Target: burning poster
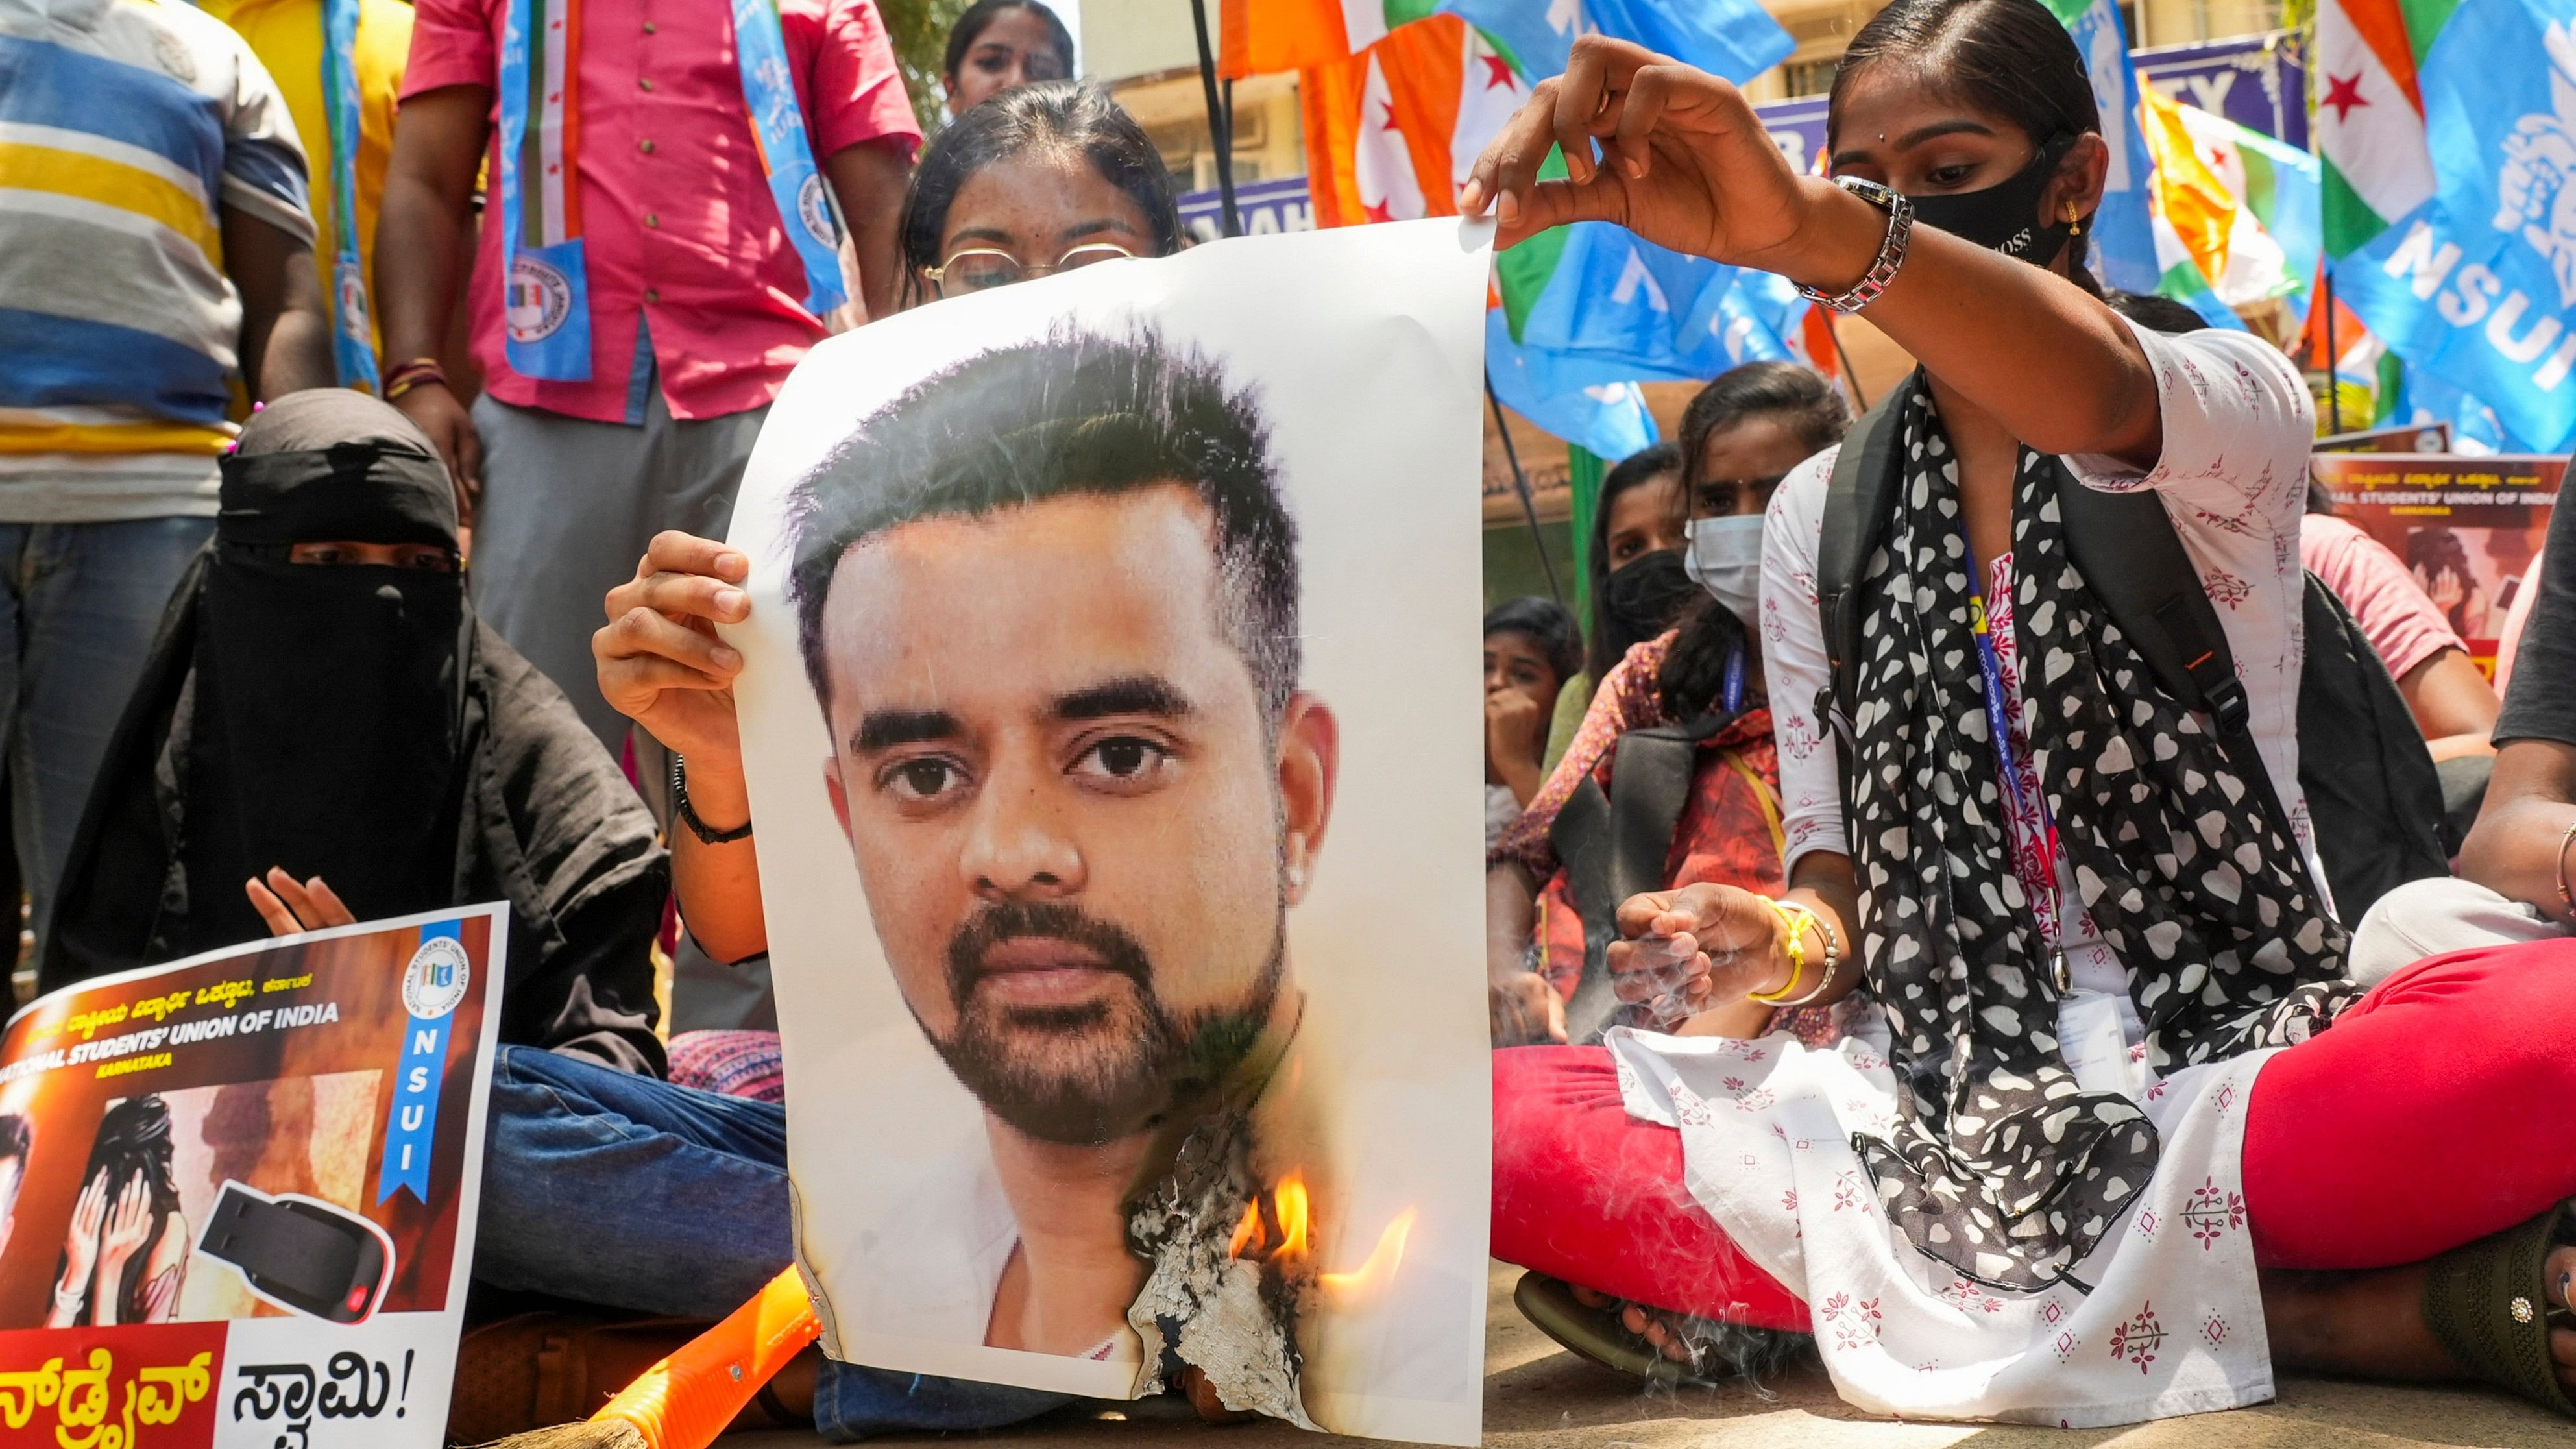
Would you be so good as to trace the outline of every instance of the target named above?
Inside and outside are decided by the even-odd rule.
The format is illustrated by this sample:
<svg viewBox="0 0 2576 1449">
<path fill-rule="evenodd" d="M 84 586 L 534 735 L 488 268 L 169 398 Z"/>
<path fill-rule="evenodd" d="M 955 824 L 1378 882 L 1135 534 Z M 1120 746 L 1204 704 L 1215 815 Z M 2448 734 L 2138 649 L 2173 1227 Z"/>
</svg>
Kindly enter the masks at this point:
<svg viewBox="0 0 2576 1449">
<path fill-rule="evenodd" d="M 0 1042 L 0 1444 L 123 1445 L 128 1449 L 433 1448 L 443 1442 L 479 1194 L 484 1112 L 498 1017 L 486 1004 L 503 971 L 505 906 L 485 906 L 325 931 L 84 982 L 23 1007 Z"/>
<path fill-rule="evenodd" d="M 1221 242 L 1163 261 L 1121 261 L 907 312 L 823 344 L 791 377 L 750 460 L 731 540 L 754 560 L 739 701 L 783 1032 L 800 1245 L 837 1358 L 874 1366 L 1119 1398 L 1202 1374 L 1228 1405 L 1338 1432 L 1465 1444 L 1477 1440 L 1488 1203 L 1490 1070 L 1482 986 L 1478 715 L 1480 355 L 1487 264 L 1482 231 L 1425 222 Z"/>
<path fill-rule="evenodd" d="M 2313 473 L 2334 497 L 2336 512 L 2394 552 L 2447 617 L 2481 670 L 2494 677 L 2499 635 L 2522 588 L 2536 585 L 2529 567 L 2544 541 L 2566 460 L 2558 457 L 2319 453 L 2312 460 Z"/>
</svg>

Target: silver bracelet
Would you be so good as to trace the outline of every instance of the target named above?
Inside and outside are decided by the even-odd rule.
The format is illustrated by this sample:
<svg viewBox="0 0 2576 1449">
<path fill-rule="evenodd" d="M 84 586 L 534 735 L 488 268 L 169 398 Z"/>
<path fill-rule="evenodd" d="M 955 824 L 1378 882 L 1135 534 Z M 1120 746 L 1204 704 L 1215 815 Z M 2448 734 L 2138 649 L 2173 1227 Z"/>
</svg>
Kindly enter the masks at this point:
<svg viewBox="0 0 2576 1449">
<path fill-rule="evenodd" d="M 1830 295 L 1803 284 L 1796 289 L 1805 299 L 1840 313 L 1853 313 L 1877 300 L 1891 284 L 1908 251 L 1915 210 L 1904 196 L 1880 183 L 1852 177 L 1835 178 L 1835 184 L 1887 212 L 1889 226 L 1877 256 L 1861 281 L 1838 295 Z"/>
</svg>

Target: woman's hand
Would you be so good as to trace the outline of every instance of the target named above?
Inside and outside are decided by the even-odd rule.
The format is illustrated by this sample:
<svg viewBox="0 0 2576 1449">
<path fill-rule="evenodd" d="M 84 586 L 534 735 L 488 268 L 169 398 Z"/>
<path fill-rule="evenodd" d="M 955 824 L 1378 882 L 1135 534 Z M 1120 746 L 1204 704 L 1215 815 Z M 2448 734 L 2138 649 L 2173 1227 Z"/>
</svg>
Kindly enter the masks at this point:
<svg viewBox="0 0 2576 1449">
<path fill-rule="evenodd" d="M 2467 592 L 2458 573 L 2446 564 L 2428 577 L 2426 568 L 2419 564 L 2414 569 L 2416 580 L 2437 608 L 2447 615 L 2466 599 Z"/>
<path fill-rule="evenodd" d="M 1884 214 L 1826 182 L 1797 175 L 1739 91 L 1726 81 L 1626 42 L 1590 35 L 1576 40 L 1564 75 L 1543 81 L 1478 159 L 1457 201 L 1461 215 L 1481 215 L 1489 202 L 1497 207 L 1499 245 L 1508 246 L 1550 227 L 1586 220 L 1613 221 L 1666 248 L 1770 271 L 1819 287 L 1848 288 L 1867 272 L 1886 230 Z M 1552 145 L 1563 149 L 1567 178 L 1540 182 L 1536 176 Z"/>
<path fill-rule="evenodd" d="M 64 1266 L 56 1290 L 56 1313 L 48 1321 L 48 1327 L 72 1327 L 69 1317 L 60 1311 L 62 1303 L 79 1301 L 87 1292 L 99 1251 L 99 1239 L 107 1208 L 108 1175 L 104 1168 L 93 1177 L 76 1202 L 64 1246 Z"/>
<path fill-rule="evenodd" d="M 147 1177 L 138 1170 L 128 1181 L 108 1218 L 100 1240 L 98 1263 L 98 1288 L 93 1297 L 93 1325 L 103 1327 L 114 1326 L 117 1318 L 125 1267 L 150 1237 L 154 1213 Z"/>
<path fill-rule="evenodd" d="M 254 877 L 245 882 L 246 895 L 272 933 L 277 938 L 356 922 L 354 914 L 318 875 L 300 884 L 280 867 L 271 867 L 264 880 Z"/>
<path fill-rule="evenodd" d="M 594 635 L 593 646 L 600 690 L 608 702 L 686 758 L 693 801 L 707 793 L 716 776 L 729 783 L 741 778 L 741 749 L 732 686 L 744 663 L 740 654 L 717 638 L 715 625 L 740 623 L 749 617 L 748 557 L 721 542 L 666 530 L 653 538 L 632 580 L 611 590 L 604 601 L 608 623 Z"/>
<path fill-rule="evenodd" d="M 1703 882 L 1674 891 L 1642 893 L 1631 897 L 1618 908 L 1616 923 L 1623 939 L 1608 946 L 1606 956 L 1618 1000 L 1631 1003 L 1666 1001 L 1669 1008 L 1659 1013 L 1669 1019 L 1737 1002 L 1755 992 L 1776 990 L 1787 984 L 1789 965 L 1780 937 L 1778 916 L 1762 897 L 1733 886 Z"/>
<path fill-rule="evenodd" d="M 1565 1002 L 1545 976 L 1527 969 L 1489 976 L 1489 1006 L 1491 1041 L 1497 1047 L 1567 1042 Z"/>
</svg>

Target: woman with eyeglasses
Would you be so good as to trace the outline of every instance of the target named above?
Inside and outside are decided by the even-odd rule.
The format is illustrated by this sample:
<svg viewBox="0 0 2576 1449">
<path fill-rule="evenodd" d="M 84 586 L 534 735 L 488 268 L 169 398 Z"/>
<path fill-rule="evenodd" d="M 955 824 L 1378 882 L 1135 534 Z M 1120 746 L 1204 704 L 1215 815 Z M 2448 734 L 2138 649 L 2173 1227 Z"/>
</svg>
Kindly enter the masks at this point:
<svg viewBox="0 0 2576 1449">
<path fill-rule="evenodd" d="M 1067 81 L 1024 85 L 995 95 L 956 120 L 923 150 L 898 220 L 903 302 L 907 307 L 1112 260 L 1173 254 L 1183 235 L 1170 176 L 1144 129 L 1097 86 Z"/>
<path fill-rule="evenodd" d="M 1623 815 L 1654 807 L 1633 785 L 1621 792 L 1612 767 L 1621 741 L 1635 731 L 1678 727 L 1690 733 L 1686 778 L 1655 889 L 1719 882 L 1759 891 L 1779 890 L 1783 842 L 1777 757 L 1756 624 L 1763 513 L 1782 476 L 1807 457 L 1840 441 L 1851 414 L 1829 380 L 1794 362 L 1759 362 L 1732 368 L 1700 391 L 1684 411 L 1678 447 L 1658 450 L 1680 462 L 1678 487 L 1628 489 L 1623 498 L 1665 494 L 1660 527 L 1678 546 L 1643 550 L 1608 573 L 1601 610 L 1614 613 L 1623 596 L 1689 595 L 1676 624 L 1652 626 L 1607 668 L 1571 744 L 1545 782 L 1487 854 L 1489 1002 L 1496 1045 L 1567 1040 L 1566 1009 L 1593 958 L 1607 948 L 1615 902 L 1595 900 L 1587 918 L 1578 882 L 1609 877 L 1586 866 L 1607 841 L 1557 829 L 1568 806 L 1589 782 Z M 1774 1024 L 1770 1004 L 1712 999 L 1705 976 L 1658 993 L 1632 975 L 1619 983 L 1629 999 L 1619 1015 L 1630 1022 L 1721 1035 L 1755 1035 Z M 1830 1012 L 1791 1012 L 1781 1026 L 1812 1037 L 1835 1031 Z M 1613 529 L 1609 558 L 1618 558 L 1619 532 Z"/>
</svg>

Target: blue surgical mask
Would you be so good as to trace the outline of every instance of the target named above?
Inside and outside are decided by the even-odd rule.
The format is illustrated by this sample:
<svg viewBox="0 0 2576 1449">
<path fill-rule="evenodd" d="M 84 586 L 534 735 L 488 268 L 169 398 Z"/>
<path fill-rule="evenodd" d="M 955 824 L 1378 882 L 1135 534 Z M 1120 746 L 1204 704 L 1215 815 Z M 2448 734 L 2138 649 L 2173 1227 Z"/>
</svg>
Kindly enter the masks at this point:
<svg viewBox="0 0 2576 1449">
<path fill-rule="evenodd" d="M 1763 515 L 1751 513 L 1688 520 L 1684 565 L 1689 577 L 1751 628 L 1757 624 L 1760 591 Z"/>
</svg>

